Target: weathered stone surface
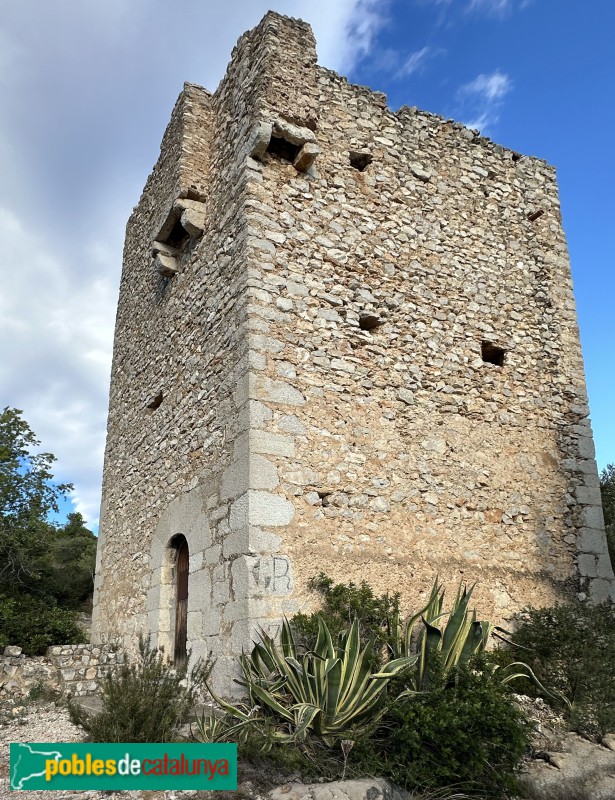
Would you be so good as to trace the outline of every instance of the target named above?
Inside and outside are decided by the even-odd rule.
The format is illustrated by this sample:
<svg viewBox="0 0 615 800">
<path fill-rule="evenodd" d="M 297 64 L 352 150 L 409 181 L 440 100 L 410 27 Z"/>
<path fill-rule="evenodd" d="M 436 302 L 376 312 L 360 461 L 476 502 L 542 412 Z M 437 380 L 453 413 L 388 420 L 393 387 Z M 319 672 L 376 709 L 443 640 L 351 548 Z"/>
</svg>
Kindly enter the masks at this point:
<svg viewBox="0 0 615 800">
<path fill-rule="evenodd" d="M 251 431 L 249 441 L 251 453 L 278 456 L 290 456 L 294 455 L 295 448 L 293 438 L 289 436 L 258 431 Z"/>
<path fill-rule="evenodd" d="M 431 171 L 424 169 L 420 164 L 412 163 L 410 167 L 412 174 L 422 182 L 427 182 L 431 179 L 432 175 Z"/>
<path fill-rule="evenodd" d="M 567 249 L 561 225 L 555 170 L 539 158 L 518 156 L 460 125 L 415 108 L 388 109 L 384 97 L 318 66 L 313 35 L 307 24 L 272 13 L 240 39 L 224 78 L 214 94 L 187 83 L 176 105 L 153 172 L 128 224 L 116 328 L 95 595 L 94 640 L 134 646 L 143 630 L 174 652 L 177 542 L 184 536 L 189 549 L 188 648 L 214 650 L 219 671 L 231 664 L 235 648 L 255 618 L 275 625 L 292 603 L 307 610 L 314 601 L 307 582 L 324 568 L 335 580 L 370 581 L 376 593 L 400 588 L 404 609 L 418 607 L 437 575 L 446 585 L 479 581 L 473 596 L 481 616 L 500 621 L 526 605 L 547 605 L 579 590 L 596 601 L 615 593 L 607 554 Z M 243 558 L 276 559 L 281 552 L 292 573 L 292 587 L 283 597 L 268 584 L 238 600 L 231 591 L 233 564 Z M 156 254 L 174 273 L 157 274 L 150 253 Z M 203 215 L 183 237 L 181 221 Z"/>
<path fill-rule="evenodd" d="M 21 648 L 17 646 L 6 647 L 0 659 L 0 699 L 4 696 L 27 696 L 32 689 L 42 684 L 52 690 L 75 697 L 82 697 L 99 693 L 102 679 L 115 667 L 123 662 L 123 654 L 117 653 L 113 647 L 87 644 L 50 646 L 45 656 L 29 656 L 21 655 Z"/>
<path fill-rule="evenodd" d="M 257 395 L 259 400 L 276 404 L 289 405 L 301 405 L 305 403 L 305 398 L 301 392 L 286 382 L 263 377 L 259 382 Z"/>
<path fill-rule="evenodd" d="M 271 138 L 272 132 L 272 124 L 267 122 L 260 122 L 254 126 L 251 133 L 247 148 L 249 154 L 253 159 L 261 160 L 265 154 Z"/>
<path fill-rule="evenodd" d="M 611 800 L 615 795 L 615 753 L 611 750 L 583 739 L 575 734 L 569 733 L 564 736 L 559 751 L 548 753 L 549 764 L 545 761 L 532 761 L 521 780 L 531 789 L 531 796 L 537 800 L 550 800 L 554 797 L 585 797 L 594 800 Z"/>
<path fill-rule="evenodd" d="M 294 167 L 299 171 L 307 171 L 314 163 L 320 151 L 320 149 L 315 143 L 309 142 L 302 146 L 298 154 L 293 163 Z"/>
<path fill-rule="evenodd" d="M 397 394 L 398 398 L 408 405 L 414 404 L 415 402 L 414 394 L 409 389 L 401 388 Z"/>
<path fill-rule="evenodd" d="M 158 253 L 162 253 L 164 255 L 175 257 L 180 253 L 175 247 L 171 246 L 166 243 L 158 241 L 154 241 L 152 247 L 151 251 L 152 257 L 155 257 Z"/>
<path fill-rule="evenodd" d="M 288 525 L 292 521 L 295 512 L 293 503 L 281 496 L 269 492 L 259 491 L 251 491 L 249 494 L 249 521 L 251 525 L 270 527 L 278 527 Z"/>
<path fill-rule="evenodd" d="M 178 272 L 178 265 L 176 257 L 171 255 L 167 255 L 160 252 L 155 256 L 154 267 L 160 275 L 164 277 L 172 277 Z"/>
<path fill-rule="evenodd" d="M 314 132 L 307 128 L 295 125 L 286 120 L 280 119 L 276 119 L 273 124 L 273 135 L 295 145 L 303 145 L 306 143 L 313 143 L 316 138 Z"/>
<path fill-rule="evenodd" d="M 581 528 L 579 532 L 578 541 L 578 546 L 581 553 L 590 553 L 599 554 L 607 552 L 607 545 L 603 531 L 589 528 Z"/>
<path fill-rule="evenodd" d="M 583 508 L 581 520 L 583 525 L 589 528 L 592 528 L 600 531 L 604 529 L 604 520 L 602 508 L 601 506 L 590 505 Z"/>
<path fill-rule="evenodd" d="M 273 489 L 277 487 L 279 483 L 279 479 L 277 470 L 274 464 L 264 457 L 255 454 L 250 456 L 249 465 L 249 489 Z"/>
<path fill-rule="evenodd" d="M 182 213 L 180 220 L 183 227 L 191 237 L 196 237 L 201 235 L 205 226 L 205 211 L 198 211 L 191 208 L 187 208 Z"/>
<path fill-rule="evenodd" d="M 294 783 L 286 784 L 269 792 L 268 797 L 272 800 L 411 800 L 412 795 L 381 778 L 366 778 L 368 779 L 341 781 L 319 784 L 308 784 Z"/>
</svg>

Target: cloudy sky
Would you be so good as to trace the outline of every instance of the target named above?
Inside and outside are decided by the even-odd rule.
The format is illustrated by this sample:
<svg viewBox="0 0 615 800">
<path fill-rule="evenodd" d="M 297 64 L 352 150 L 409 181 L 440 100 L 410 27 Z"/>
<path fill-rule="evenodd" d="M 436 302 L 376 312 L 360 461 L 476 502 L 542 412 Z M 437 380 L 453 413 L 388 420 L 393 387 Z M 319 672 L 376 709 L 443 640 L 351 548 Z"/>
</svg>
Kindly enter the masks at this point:
<svg viewBox="0 0 615 800">
<path fill-rule="evenodd" d="M 0 404 L 20 408 L 47 450 L 57 454 L 57 479 L 75 483 L 72 505 L 95 526 L 98 513 L 113 328 L 125 222 L 158 155 L 160 141 L 175 100 L 185 80 L 216 89 L 238 35 L 258 22 L 268 8 L 305 19 L 315 27 L 320 63 L 348 75 L 351 80 L 387 92 L 392 107 L 408 104 L 460 120 L 514 150 L 547 159 L 558 168 L 565 227 L 570 247 L 599 466 L 615 461 L 613 334 L 615 224 L 613 190 L 615 179 L 613 82 L 615 78 L 615 4 L 608 0 L 375 0 L 182 0 L 0 0 Z"/>
</svg>

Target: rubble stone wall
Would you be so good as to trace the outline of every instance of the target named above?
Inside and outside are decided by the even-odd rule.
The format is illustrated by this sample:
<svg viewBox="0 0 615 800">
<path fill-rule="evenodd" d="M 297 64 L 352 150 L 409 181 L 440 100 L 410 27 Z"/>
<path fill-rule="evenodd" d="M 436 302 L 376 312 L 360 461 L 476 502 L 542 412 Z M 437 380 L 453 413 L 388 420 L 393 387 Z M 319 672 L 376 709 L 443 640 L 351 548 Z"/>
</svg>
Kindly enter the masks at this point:
<svg viewBox="0 0 615 800">
<path fill-rule="evenodd" d="M 313 174 L 304 176 L 278 158 L 266 156 L 257 170 L 248 216 L 261 230 L 250 255 L 254 303 L 251 308 L 277 346 L 252 341 L 254 397 L 262 404 L 263 432 L 283 439 L 286 451 L 273 455 L 284 496 L 293 500 L 295 513 L 284 533 L 284 549 L 296 577 L 296 590 L 305 597 L 306 581 L 324 568 L 336 580 L 368 580 L 380 591 L 400 588 L 406 602 L 420 603 L 437 575 L 448 585 L 478 581 L 477 593 L 483 612 L 501 620 L 527 604 L 545 605 L 581 588 L 600 601 L 613 592 L 613 575 L 601 529 L 600 498 L 567 250 L 563 231 L 554 169 L 540 159 L 518 155 L 451 121 L 414 109 L 388 110 L 379 94 L 352 85 L 332 72 L 319 69 L 317 90 L 321 107 L 316 138 L 320 151 Z M 503 350 L 503 366 L 482 360 L 485 344 Z M 362 172 L 351 164 L 352 154 L 368 154 L 372 161 Z"/>
<path fill-rule="evenodd" d="M 0 695 L 16 696 L 26 696 L 31 690 L 42 686 L 72 697 L 94 695 L 100 691 L 101 682 L 109 672 L 123 662 L 123 655 L 110 646 L 99 646 L 89 644 L 50 646 L 45 656 L 27 656 L 21 653 L 20 647 L 6 647 L 0 658 Z"/>
<path fill-rule="evenodd" d="M 217 655 L 216 689 L 232 693 L 233 658 L 252 641 L 258 624 L 274 632 L 282 615 L 313 605 L 306 583 L 321 570 L 338 580 L 367 580 L 377 592 L 400 591 L 405 607 L 417 608 L 436 576 L 448 585 L 477 582 L 479 612 L 502 621 L 527 604 L 547 604 L 576 592 L 597 600 L 613 599 L 613 574 L 606 546 L 570 270 L 553 167 L 495 144 L 462 125 L 413 108 L 388 109 L 385 97 L 317 66 L 313 35 L 307 24 L 272 13 L 239 40 L 224 79 L 214 94 L 186 84 L 165 135 L 161 155 L 128 225 L 115 341 L 92 638 L 132 646 L 141 631 L 169 649 L 174 644 L 174 537 L 181 533 L 189 543 L 188 645 L 195 655 Z"/>
</svg>

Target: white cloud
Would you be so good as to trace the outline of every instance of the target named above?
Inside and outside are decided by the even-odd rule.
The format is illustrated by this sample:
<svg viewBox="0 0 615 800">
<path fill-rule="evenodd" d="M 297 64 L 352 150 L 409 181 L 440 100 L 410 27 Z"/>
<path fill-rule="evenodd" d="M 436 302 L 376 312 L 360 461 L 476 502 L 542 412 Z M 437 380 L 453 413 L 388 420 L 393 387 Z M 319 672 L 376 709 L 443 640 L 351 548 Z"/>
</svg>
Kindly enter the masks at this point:
<svg viewBox="0 0 615 800">
<path fill-rule="evenodd" d="M 414 74 L 423 72 L 432 59 L 446 53 L 444 49 L 427 45 L 409 54 L 390 48 L 382 48 L 372 52 L 369 64 L 371 71 L 385 73 L 396 79 L 408 78 Z"/>
<path fill-rule="evenodd" d="M 463 5 L 463 11 L 469 13 L 479 13 L 497 17 L 503 17 L 517 10 L 525 10 L 534 0 L 467 0 Z M 437 6 L 454 8 L 459 9 L 462 5 L 462 0 L 428 0 L 421 0 L 423 3 Z"/>
<path fill-rule="evenodd" d="M 486 12 L 487 14 L 498 15 L 504 14 L 511 10 L 513 4 L 513 0 L 469 0 L 467 11 L 471 12 L 474 11 Z"/>
<path fill-rule="evenodd" d="M 508 75 L 497 70 L 490 74 L 480 74 L 473 80 L 461 86 L 457 92 L 457 97 L 460 107 L 458 115 L 467 127 L 478 129 L 484 133 L 497 123 L 504 98 L 512 89 L 512 83 Z"/>
<path fill-rule="evenodd" d="M 210 0 L 184 0 L 180 8 L 163 0 L 81 0 L 77 4 L 33 0 L 5 4 L 0 21 L 0 232 L 3 285 L 0 294 L 0 336 L 4 347 L 0 361 L 0 404 L 20 408 L 44 448 L 58 457 L 54 471 L 59 481 L 74 483 L 73 504 L 92 525 L 98 516 L 112 340 L 124 225 L 158 155 L 159 145 L 174 102 L 185 79 L 216 89 L 238 36 L 257 23 L 270 7 L 270 0 L 239 0 L 223 6 Z M 313 23 L 321 64 L 339 70 L 347 70 L 373 48 L 374 38 L 387 17 L 388 0 L 313 0 L 279 0 L 275 10 Z"/>
<path fill-rule="evenodd" d="M 375 37 L 386 21 L 390 0 L 338 0 L 334 3 L 318 2 L 303 7 L 299 14 L 312 24 L 316 38 L 320 63 L 338 71 L 347 72 L 361 59 L 372 51 Z"/>
<path fill-rule="evenodd" d="M 79 282 L 70 265 L 54 254 L 53 245 L 40 237 L 34 229 L 5 208 L 0 208 L 0 239 L 3 243 L 4 290 L 0 298 L 0 338 L 3 343 L 3 357 L 0 363 L 0 385 L 2 389 L 2 404 L 22 408 L 26 419 L 41 441 L 44 450 L 52 452 L 58 457 L 56 471 L 58 480 L 76 483 L 74 499 L 78 508 L 90 522 L 97 518 L 108 381 L 112 339 L 117 272 L 112 263 L 106 263 L 99 277 Z"/>
<path fill-rule="evenodd" d="M 398 72 L 398 76 L 409 76 L 423 68 L 428 58 L 432 55 L 432 51 L 430 47 L 426 46 L 410 54 L 405 60 Z"/>
<path fill-rule="evenodd" d="M 518 10 L 523 12 L 534 0 L 469 0 L 467 8 L 467 12 L 478 12 L 493 16 L 503 17 Z"/>
<path fill-rule="evenodd" d="M 477 95 L 488 101 L 492 101 L 501 99 L 511 90 L 512 86 L 509 76 L 497 70 L 489 75 L 484 74 L 480 74 L 472 81 L 462 86 L 459 90 L 460 95 Z"/>
</svg>

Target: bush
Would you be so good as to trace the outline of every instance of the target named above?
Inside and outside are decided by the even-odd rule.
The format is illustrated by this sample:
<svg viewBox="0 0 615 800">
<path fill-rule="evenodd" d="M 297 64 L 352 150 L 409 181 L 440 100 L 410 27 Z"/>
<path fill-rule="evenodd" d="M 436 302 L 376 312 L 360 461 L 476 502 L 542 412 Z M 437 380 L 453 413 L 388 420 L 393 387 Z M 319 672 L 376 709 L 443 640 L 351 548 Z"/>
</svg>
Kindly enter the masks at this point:
<svg viewBox="0 0 615 800">
<path fill-rule="evenodd" d="M 370 639 L 374 642 L 374 658 L 372 663 L 380 663 L 383 648 L 391 650 L 394 624 L 399 615 L 399 594 L 375 596 L 370 586 L 364 581 L 358 586 L 352 582 L 348 584 L 336 584 L 323 572 L 310 580 L 307 587 L 319 594 L 322 600 L 322 609 L 309 615 L 298 613 L 292 618 L 291 623 L 297 639 L 308 649 L 313 647 L 317 639 L 319 628 L 319 618 L 324 617 L 333 638 L 337 638 L 342 631 L 348 630 L 355 619 L 359 621 L 361 639 L 366 641 Z"/>
<path fill-rule="evenodd" d="M 250 694 L 246 705 L 233 707 L 222 703 L 227 713 L 221 718 L 202 718 L 199 727 L 203 741 L 238 740 L 243 756 L 265 758 L 273 770 L 288 761 L 288 743 L 294 744 L 292 767 L 305 776 L 329 779 L 378 775 L 413 790 L 429 790 L 444 798 L 452 788 L 476 796 L 499 798 L 516 787 L 516 770 L 529 743 L 531 727 L 520 709 L 512 702 L 506 683 L 506 670 L 495 670 L 482 655 L 492 625 L 478 621 L 469 607 L 471 592 L 460 589 L 450 611 L 444 611 L 444 592 L 435 584 L 426 607 L 402 626 L 397 595 L 376 597 L 368 585 L 336 584 L 322 574 L 311 584 L 323 595 L 324 607 L 319 613 L 295 616 L 283 629 L 279 645 L 263 634 L 251 654 L 242 657 L 243 682 Z M 378 680 L 388 673 L 388 696 L 384 690 L 379 702 L 369 703 L 370 681 L 364 686 L 355 676 L 373 671 L 376 664 Z M 359 643 L 366 640 L 377 643 L 372 657 Z M 392 657 L 403 652 L 406 663 L 402 669 L 392 669 L 402 661 Z M 330 634 L 334 630 L 338 632 L 338 644 L 334 648 Z M 339 685 L 340 674 L 348 686 Z M 361 662 L 361 670 L 349 666 Z"/>
<path fill-rule="evenodd" d="M 176 730 L 187 718 L 194 706 L 211 668 L 209 660 L 206 664 L 199 660 L 188 676 L 187 666 L 175 667 L 165 661 L 162 651 L 151 648 L 149 641 L 141 638 L 139 642 L 139 654 L 136 661 L 124 663 L 104 679 L 102 687 L 102 711 L 97 715 L 90 715 L 74 703 L 69 705 L 72 720 L 83 727 L 91 742 L 163 742 L 170 741 Z"/>
<path fill-rule="evenodd" d="M 612 564 L 615 565 L 615 464 L 609 464 L 601 473 L 600 478 L 601 496 L 604 514 L 605 528 L 608 548 Z"/>
<path fill-rule="evenodd" d="M 528 682 L 523 688 L 524 693 L 542 696 L 550 705 L 566 713 L 572 726 L 585 735 L 600 739 L 606 732 L 615 732 L 615 681 L 612 676 L 615 662 L 615 611 L 611 605 L 595 606 L 577 601 L 556 607 L 526 610 L 521 617 L 521 622 L 513 637 L 513 642 L 523 648 L 523 658 L 532 668 L 540 680 L 553 694 L 546 693 Z M 500 661 L 513 658 L 516 654 L 516 650 L 500 652 L 497 657 Z"/>
<path fill-rule="evenodd" d="M 425 606 L 402 622 L 398 594 L 376 597 L 366 581 L 358 587 L 354 584 L 333 584 L 332 580 L 322 573 L 316 579 L 312 579 L 308 585 L 323 596 L 323 610 L 308 615 L 296 614 L 290 622 L 297 638 L 308 651 L 314 649 L 321 617 L 325 619 L 328 627 L 339 635 L 357 619 L 362 638 L 375 644 L 370 663 L 377 668 L 394 658 L 411 657 L 415 663 L 413 670 L 406 670 L 402 678 L 393 681 L 391 686 L 409 694 L 426 691 L 432 688 L 432 661 L 441 663 L 441 674 L 436 680 L 446 682 L 457 666 L 465 664 L 486 651 L 492 632 L 502 630 L 489 622 L 478 620 L 475 612 L 469 608 L 474 587 L 468 589 L 461 583 L 448 611 L 445 604 L 445 591 L 436 578 Z M 526 665 L 516 661 L 509 669 L 502 669 L 496 675 L 505 684 L 516 679 L 517 674 L 529 674 Z"/>
<path fill-rule="evenodd" d="M 26 655 L 40 655 L 45 653 L 47 647 L 54 645 L 82 643 L 86 641 L 83 631 L 75 622 L 75 612 L 57 607 L 51 598 L 42 599 L 29 595 L 20 595 L 14 598 L 0 593 L 0 648 L 10 644 L 20 646 Z"/>
<path fill-rule="evenodd" d="M 351 764 L 365 773 L 378 774 L 409 790 L 427 790 L 451 788 L 484 797 L 503 797 L 517 788 L 515 774 L 529 745 L 531 728 L 523 714 L 513 703 L 505 687 L 491 676 L 479 661 L 456 669 L 456 683 L 392 705 L 384 719 L 379 741 L 359 741 L 350 753 Z"/>
</svg>

